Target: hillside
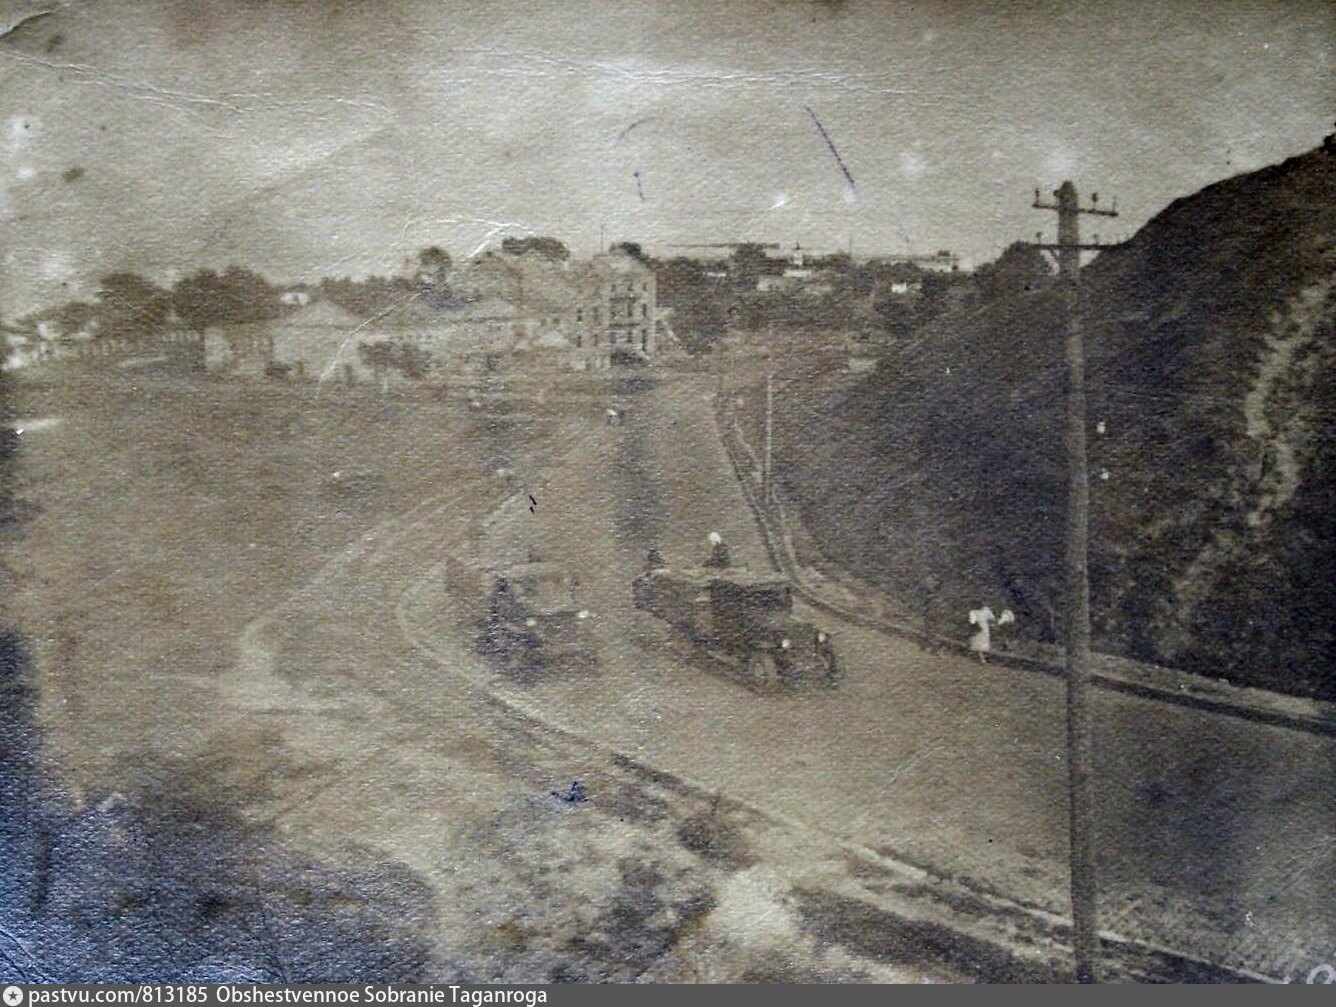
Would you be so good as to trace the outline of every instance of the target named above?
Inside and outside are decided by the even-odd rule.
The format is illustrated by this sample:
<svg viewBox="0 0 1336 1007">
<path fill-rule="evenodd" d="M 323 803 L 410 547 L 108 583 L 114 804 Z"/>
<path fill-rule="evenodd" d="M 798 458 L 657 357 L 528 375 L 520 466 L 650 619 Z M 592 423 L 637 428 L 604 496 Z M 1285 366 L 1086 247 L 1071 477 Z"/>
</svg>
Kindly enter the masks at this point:
<svg viewBox="0 0 1336 1007">
<path fill-rule="evenodd" d="M 1333 524 L 1336 423 L 1336 157 L 1320 149 L 1263 170 L 1224 181 L 1171 204 L 1125 244 L 1098 257 L 1085 271 L 1092 489 L 1092 601 L 1098 647 L 1249 684 L 1336 698 L 1336 637 L 1327 614 L 1336 602 L 1336 528 Z M 1055 635 L 1065 489 L 1062 444 L 1063 377 L 1061 317 L 1053 290 L 1037 290 L 959 309 L 920 332 L 850 394 L 794 402 L 778 438 L 786 483 L 833 558 L 911 598 L 930 570 L 943 578 L 945 600 L 958 611 L 983 599 L 1013 606 L 1031 636 Z"/>
</svg>

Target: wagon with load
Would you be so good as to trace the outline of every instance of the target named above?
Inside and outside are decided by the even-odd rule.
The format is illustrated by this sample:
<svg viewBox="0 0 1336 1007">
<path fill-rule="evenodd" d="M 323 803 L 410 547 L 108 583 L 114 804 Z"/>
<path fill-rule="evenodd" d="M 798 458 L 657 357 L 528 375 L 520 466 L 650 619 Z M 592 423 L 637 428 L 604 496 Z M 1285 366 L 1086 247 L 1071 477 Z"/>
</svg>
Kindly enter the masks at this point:
<svg viewBox="0 0 1336 1007">
<path fill-rule="evenodd" d="M 786 576 L 715 565 L 677 569 L 660 564 L 655 553 L 647 569 L 632 583 L 633 606 L 665 621 L 733 676 L 755 690 L 795 689 L 806 682 L 836 686 L 842 673 L 829 633 L 794 616 L 792 585 Z"/>
</svg>

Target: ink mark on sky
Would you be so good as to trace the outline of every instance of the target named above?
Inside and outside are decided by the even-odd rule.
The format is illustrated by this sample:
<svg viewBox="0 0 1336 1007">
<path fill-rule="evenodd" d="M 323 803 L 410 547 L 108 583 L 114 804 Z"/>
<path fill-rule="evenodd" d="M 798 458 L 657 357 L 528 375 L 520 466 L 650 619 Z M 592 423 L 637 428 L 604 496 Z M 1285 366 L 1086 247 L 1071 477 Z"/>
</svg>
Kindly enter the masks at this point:
<svg viewBox="0 0 1336 1007">
<path fill-rule="evenodd" d="M 644 201 L 645 197 L 643 189 L 642 178 L 641 172 L 637 169 L 633 173 L 636 183 L 637 192 L 641 201 Z"/>
<path fill-rule="evenodd" d="M 805 106 L 806 110 L 837 163 L 846 180 L 850 190 L 856 193 L 857 189 L 855 181 L 836 146 L 817 116 L 810 106 Z"/>
<path fill-rule="evenodd" d="M 614 142 L 619 143 L 629 135 L 634 130 L 640 126 L 656 120 L 659 116 L 648 116 L 632 123 L 621 131 L 617 136 Z"/>
</svg>

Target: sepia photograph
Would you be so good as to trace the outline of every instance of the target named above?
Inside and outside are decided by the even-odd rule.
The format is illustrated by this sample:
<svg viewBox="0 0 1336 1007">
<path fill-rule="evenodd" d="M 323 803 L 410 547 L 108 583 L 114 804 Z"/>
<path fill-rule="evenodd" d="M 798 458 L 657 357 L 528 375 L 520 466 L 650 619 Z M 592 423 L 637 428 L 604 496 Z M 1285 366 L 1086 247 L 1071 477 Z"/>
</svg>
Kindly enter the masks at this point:
<svg viewBox="0 0 1336 1007">
<path fill-rule="evenodd" d="M 1336 8 L 1324 0 L 734 0 L 0 0 L 0 979 L 5 1007 L 26 1007 L 45 985 L 135 984 L 162 1001 L 234 1002 L 260 985 L 357 984 L 351 1000 L 408 984 L 481 1003 L 558 984 L 1336 983 Z"/>
</svg>

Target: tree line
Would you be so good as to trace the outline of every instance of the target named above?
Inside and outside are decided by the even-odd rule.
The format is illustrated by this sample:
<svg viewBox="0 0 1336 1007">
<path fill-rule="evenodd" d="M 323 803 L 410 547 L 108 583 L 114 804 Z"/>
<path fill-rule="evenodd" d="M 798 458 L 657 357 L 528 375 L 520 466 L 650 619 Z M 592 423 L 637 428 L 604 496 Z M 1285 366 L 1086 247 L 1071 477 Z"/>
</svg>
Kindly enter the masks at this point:
<svg viewBox="0 0 1336 1007">
<path fill-rule="evenodd" d="M 1039 251 L 1018 243 L 970 275 L 927 272 L 910 263 L 858 262 L 845 252 L 808 258 L 805 264 L 821 282 L 761 292 L 759 280 L 784 273 L 788 260 L 771 256 L 760 244 L 738 244 L 727 259 L 651 258 L 636 243 L 622 242 L 611 248 L 637 258 L 656 273 L 659 302 L 673 312 L 674 328 L 690 352 L 708 352 L 729 329 L 787 331 L 848 330 L 860 338 L 905 338 L 964 297 L 990 302 L 1048 284 L 1052 272 Z M 362 277 L 326 277 L 316 282 L 279 287 L 251 269 L 234 265 L 221 270 L 199 269 L 166 288 L 134 272 L 116 272 L 101 276 L 95 301 L 71 301 L 26 320 L 51 323 L 62 335 L 91 331 L 108 338 L 137 338 L 174 325 L 197 331 L 213 326 L 265 322 L 290 312 L 305 298 L 326 300 L 362 318 L 380 314 L 416 296 L 439 308 L 454 303 L 448 280 L 453 264 L 448 252 L 433 246 L 422 249 L 400 274 Z M 570 249 L 557 238 L 539 236 L 504 238 L 500 251 L 508 255 L 541 257 L 559 263 L 569 259 Z M 900 294 L 905 283 L 913 287 L 912 297 Z M 286 290 L 300 295 L 294 298 L 284 299 Z"/>
<path fill-rule="evenodd" d="M 1004 251 L 998 259 L 970 273 L 943 273 L 924 270 L 910 262 L 856 261 L 846 252 L 806 258 L 804 265 L 812 274 L 810 281 L 763 291 L 757 288 L 765 276 L 781 277 L 789 261 L 769 255 L 763 245 L 749 243 L 736 246 L 726 259 L 708 260 L 683 257 L 648 261 L 656 272 L 660 305 L 671 309 L 674 329 L 690 351 L 708 351 L 730 330 L 810 333 L 822 330 L 844 330 L 861 339 L 905 339 L 962 301 L 993 303 L 1021 291 L 1039 290 L 1052 281 L 1052 269 L 1038 250 L 1018 242 Z"/>
<path fill-rule="evenodd" d="M 300 297 L 287 304 L 282 296 L 288 291 L 330 301 L 356 314 L 371 316 L 417 293 L 440 297 L 446 289 L 452 259 L 445 251 L 434 245 L 419 252 L 412 264 L 411 275 L 325 278 L 314 284 L 276 285 L 254 270 L 235 265 L 219 270 L 201 269 L 179 279 L 168 288 L 132 271 L 113 272 L 100 277 L 94 301 L 73 300 L 26 318 L 27 323 L 50 322 L 63 336 L 85 331 L 106 338 L 136 338 L 151 335 L 173 326 L 200 331 L 212 326 L 254 323 L 279 318 L 301 303 Z"/>
</svg>

